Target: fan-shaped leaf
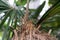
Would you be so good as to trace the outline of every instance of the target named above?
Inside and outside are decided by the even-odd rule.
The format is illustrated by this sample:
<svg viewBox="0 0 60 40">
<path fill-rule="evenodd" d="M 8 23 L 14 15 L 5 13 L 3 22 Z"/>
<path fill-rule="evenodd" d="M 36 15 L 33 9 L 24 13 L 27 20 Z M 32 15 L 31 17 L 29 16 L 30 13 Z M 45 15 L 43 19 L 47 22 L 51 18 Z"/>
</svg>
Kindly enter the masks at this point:
<svg viewBox="0 0 60 40">
<path fill-rule="evenodd" d="M 9 17 L 9 20 L 7 24 L 7 26 L 5 30 L 3 35 L 2 40 L 6 40 L 5 39 L 7 40 L 8 39 L 9 29 L 8 31 L 10 22 L 11 19 Z"/>
<path fill-rule="evenodd" d="M 7 4 L 1 0 L 0 1 L 0 14 L 2 12 L 6 12 L 9 8 L 8 4 Z"/>
<path fill-rule="evenodd" d="M 12 10 L 11 8 L 6 14 L 0 25 L 0 29 L 1 28 L 8 17 L 9 17 Z"/>
</svg>

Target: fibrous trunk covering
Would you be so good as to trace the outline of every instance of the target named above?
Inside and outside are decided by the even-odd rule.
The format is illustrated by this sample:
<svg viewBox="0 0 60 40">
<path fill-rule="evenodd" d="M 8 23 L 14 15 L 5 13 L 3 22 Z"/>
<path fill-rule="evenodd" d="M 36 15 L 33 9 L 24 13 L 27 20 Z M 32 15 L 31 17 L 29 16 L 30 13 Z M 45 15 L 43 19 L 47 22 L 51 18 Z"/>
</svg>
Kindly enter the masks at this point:
<svg viewBox="0 0 60 40">
<path fill-rule="evenodd" d="M 15 35 L 14 35 L 12 40 L 58 40 L 56 38 L 52 36 L 45 32 L 40 31 L 36 28 L 35 27 L 32 23 L 33 22 L 30 21 L 26 22 L 26 24 L 23 24 L 21 30 L 16 30 L 18 31 L 14 30 Z"/>
</svg>

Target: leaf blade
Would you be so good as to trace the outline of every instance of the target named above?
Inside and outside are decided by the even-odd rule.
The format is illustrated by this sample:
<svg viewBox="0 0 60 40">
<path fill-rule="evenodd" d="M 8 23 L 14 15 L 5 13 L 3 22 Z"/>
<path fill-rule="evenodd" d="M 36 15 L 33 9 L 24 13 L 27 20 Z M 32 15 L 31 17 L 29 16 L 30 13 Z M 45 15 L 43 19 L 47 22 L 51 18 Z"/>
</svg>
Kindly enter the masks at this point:
<svg viewBox="0 0 60 40">
<path fill-rule="evenodd" d="M 60 12 L 60 2 L 58 2 L 50 8 L 41 18 L 36 24 L 37 25 L 41 24 L 41 23 L 50 17 L 54 15 L 58 12 Z"/>
</svg>

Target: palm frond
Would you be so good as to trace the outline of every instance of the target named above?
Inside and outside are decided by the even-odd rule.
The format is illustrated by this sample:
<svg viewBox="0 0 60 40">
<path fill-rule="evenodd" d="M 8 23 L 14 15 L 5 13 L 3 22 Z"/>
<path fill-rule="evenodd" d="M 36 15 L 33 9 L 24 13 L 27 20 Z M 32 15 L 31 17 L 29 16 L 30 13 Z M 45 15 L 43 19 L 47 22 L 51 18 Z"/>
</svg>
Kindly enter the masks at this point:
<svg viewBox="0 0 60 40">
<path fill-rule="evenodd" d="M 52 6 L 41 18 L 36 24 L 38 25 L 42 23 L 42 22 L 46 20 L 50 17 L 60 12 L 60 2 L 58 2 Z"/>
</svg>

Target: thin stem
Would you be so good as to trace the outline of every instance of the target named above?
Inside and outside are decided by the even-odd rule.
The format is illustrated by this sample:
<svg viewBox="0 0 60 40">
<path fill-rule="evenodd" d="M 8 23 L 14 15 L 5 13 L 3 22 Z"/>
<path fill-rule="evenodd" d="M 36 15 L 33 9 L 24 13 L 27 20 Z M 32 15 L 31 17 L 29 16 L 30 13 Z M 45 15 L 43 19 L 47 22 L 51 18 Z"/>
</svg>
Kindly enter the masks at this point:
<svg viewBox="0 0 60 40">
<path fill-rule="evenodd" d="M 29 0 L 27 0 L 26 12 L 24 18 L 25 21 L 27 21 L 29 13 L 29 9 L 28 11 L 29 7 Z"/>
</svg>

